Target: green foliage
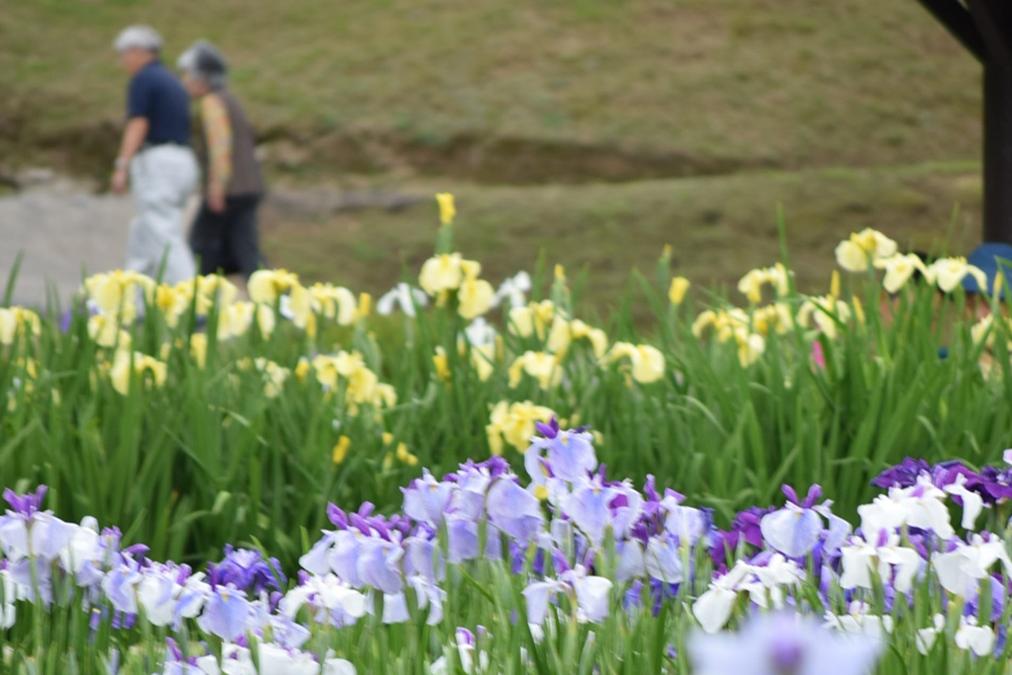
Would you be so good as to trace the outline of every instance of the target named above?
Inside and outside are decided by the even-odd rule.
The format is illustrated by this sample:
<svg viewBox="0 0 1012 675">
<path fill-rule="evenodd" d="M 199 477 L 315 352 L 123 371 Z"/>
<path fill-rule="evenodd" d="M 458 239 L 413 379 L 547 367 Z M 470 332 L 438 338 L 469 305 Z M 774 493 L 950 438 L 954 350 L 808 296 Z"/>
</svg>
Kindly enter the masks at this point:
<svg viewBox="0 0 1012 675">
<path fill-rule="evenodd" d="M 131 327 L 133 348 L 165 359 L 169 379 L 163 387 L 136 378 L 127 397 L 116 391 L 108 376 L 113 350 L 96 346 L 81 307 L 65 332 L 55 316 L 43 321 L 40 335 L 2 348 L 0 392 L 7 392 L 0 414 L 0 484 L 22 488 L 43 482 L 51 487 L 50 504 L 61 517 L 76 520 L 88 514 L 121 526 L 128 541 L 145 541 L 155 556 L 187 561 L 213 558 L 226 542 L 264 547 L 290 567 L 324 523 L 327 501 L 348 505 L 369 499 L 387 511 L 400 505 L 399 488 L 424 465 L 438 475 L 467 458 L 487 458 L 489 411 L 499 401 L 534 401 L 573 423 L 588 424 L 602 435 L 597 454 L 612 474 L 640 481 L 649 473 L 715 510 L 721 523 L 747 505 L 773 503 L 781 483 L 822 483 L 845 515 L 871 496 L 870 477 L 909 454 L 932 460 L 960 458 L 974 465 L 997 461 L 1012 426 L 1012 386 L 1003 322 L 994 322 L 994 354 L 972 339 L 963 295 L 942 298 L 926 285 L 909 284 L 895 299 L 879 298 L 879 285 L 856 279 L 855 292 L 864 294 L 865 323 L 852 319 L 833 340 L 801 328 L 768 336 L 765 352 L 753 366 L 741 366 L 736 345 L 693 336 L 691 305 L 671 306 L 664 295 L 669 273 L 663 260 L 654 282 L 638 276 L 623 306 L 604 326 L 612 339 L 656 343 L 667 363 L 663 378 L 649 385 L 633 381 L 624 366 L 600 363 L 585 342 L 574 342 L 564 359 L 562 384 L 544 389 L 526 375 L 511 387 L 508 370 L 513 357 L 499 354 L 491 376 L 481 381 L 457 337 L 465 324 L 451 309 L 429 308 L 416 317 L 372 317 L 351 328 L 323 327 L 314 339 L 284 320 L 268 338 L 256 330 L 228 341 L 209 340 L 204 368 L 194 359 L 189 346 L 190 320 L 170 329 L 155 311 Z M 350 406 L 339 391 L 326 392 L 311 374 L 298 374 L 300 356 L 339 350 L 362 352 L 367 365 L 398 392 L 395 407 Z M 266 358 L 294 372 L 272 393 L 252 358 Z M 544 349 L 544 341 L 502 330 L 506 355 Z M 648 307 L 655 320 L 647 329 L 630 322 L 631 307 Z M 448 357 L 450 380 L 438 378 L 432 358 L 439 347 Z M 335 464 L 333 450 L 344 435 L 350 440 L 346 458 Z M 816 339 L 825 354 L 826 368 L 815 367 L 810 351 Z M 784 301 L 796 309 L 803 297 L 794 294 Z M 394 452 L 401 442 L 415 459 Z"/>
</svg>

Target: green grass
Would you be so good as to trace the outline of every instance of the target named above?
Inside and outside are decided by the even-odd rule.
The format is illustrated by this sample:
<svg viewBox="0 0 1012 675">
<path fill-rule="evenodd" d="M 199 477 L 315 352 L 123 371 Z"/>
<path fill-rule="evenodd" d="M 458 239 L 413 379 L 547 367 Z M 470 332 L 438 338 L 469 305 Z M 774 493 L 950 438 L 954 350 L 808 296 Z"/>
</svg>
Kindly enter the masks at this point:
<svg viewBox="0 0 1012 675">
<path fill-rule="evenodd" d="M 5 93 L 0 111 L 20 117 L 17 136 L 30 139 L 53 134 L 70 141 L 75 133 L 120 120 L 124 80 L 109 46 L 117 31 L 130 22 L 147 21 L 165 33 L 170 61 L 198 36 L 216 40 L 233 60 L 235 84 L 260 127 L 308 137 L 329 133 L 352 137 L 368 131 L 434 149 L 461 135 L 586 144 L 701 160 L 722 159 L 738 165 L 786 167 L 889 164 L 978 155 L 978 67 L 913 0 L 847 0 L 814 7 L 807 1 L 678 0 L 468 2 L 445 0 L 420 5 L 410 0 L 354 0 L 336 5 L 299 0 L 282 4 L 219 0 L 198 3 L 100 0 L 86 3 L 36 0 L 8 5 L 0 18 L 0 84 Z"/>
<path fill-rule="evenodd" d="M 849 233 L 864 227 L 881 227 L 908 248 L 933 252 L 966 250 L 976 239 L 981 187 L 972 162 L 872 169 L 830 169 L 799 172 L 758 172 L 731 176 L 571 186 L 495 187 L 463 183 L 430 181 L 413 188 L 419 195 L 447 189 L 456 193 L 462 209 L 456 235 L 464 250 L 483 262 L 486 276 L 497 282 L 523 268 L 533 272 L 541 253 L 549 263 L 563 263 L 573 272 L 586 271 L 585 297 L 592 299 L 589 309 L 605 311 L 620 300 L 631 268 L 650 269 L 665 244 L 672 245 L 674 270 L 700 284 L 733 286 L 747 269 L 771 264 L 778 257 L 777 208 L 782 207 L 793 261 L 802 289 L 822 290 L 829 281 L 831 248 Z M 400 212 L 367 211 L 313 218 L 268 211 L 265 244 L 271 263 L 297 270 L 309 278 L 332 279 L 377 293 L 387 290 L 402 272 L 413 278 L 420 262 L 430 255 L 434 200 Z"/>
<path fill-rule="evenodd" d="M 527 350 L 546 350 L 544 339 L 507 334 L 492 375 L 483 382 L 457 350 L 462 321 L 450 308 L 430 308 L 415 319 L 370 317 L 351 330 L 330 328 L 324 319 L 315 338 L 283 322 L 268 338 L 254 330 L 223 343 L 210 338 L 206 367 L 197 367 L 187 346 L 192 325 L 187 316 L 173 329 L 154 311 L 131 328 L 134 348 L 167 360 L 168 384 L 147 390 L 138 383 L 127 398 L 114 391 L 106 374 L 111 351 L 94 345 L 80 314 L 65 333 L 48 320 L 39 338 L 0 348 L 0 392 L 8 392 L 9 406 L 0 409 L 0 484 L 27 486 L 41 481 L 53 487 L 52 505 L 68 518 L 89 515 L 120 524 L 129 537 L 141 537 L 158 554 L 187 559 L 211 555 L 226 542 L 261 543 L 290 563 L 321 522 L 328 499 L 351 505 L 367 498 L 385 509 L 400 503 L 399 487 L 419 468 L 390 458 L 394 445 L 380 437 L 388 431 L 438 475 L 467 458 L 487 458 L 489 410 L 498 402 L 530 400 L 603 432 L 599 456 L 613 474 L 641 481 L 647 472 L 716 510 L 721 520 L 747 505 L 774 501 L 780 483 L 823 483 L 844 514 L 870 495 L 869 480 L 877 471 L 911 453 L 938 461 L 957 455 L 971 462 L 991 462 L 1008 443 L 1009 409 L 993 402 L 1010 399 L 1007 353 L 997 351 L 991 377 L 980 371 L 981 348 L 971 340 L 960 294 L 937 306 L 935 292 L 922 286 L 905 289 L 889 323 L 878 316 L 880 286 L 849 277 L 843 289 L 862 295 L 868 325 L 851 322 L 836 341 L 823 340 L 830 368 L 812 371 L 809 352 L 816 334 L 800 327 L 783 336 L 769 335 L 767 352 L 756 366 L 741 367 L 734 345 L 696 339 L 690 331 L 693 307 L 669 308 L 666 297 L 671 270 L 655 261 L 652 267 L 632 276 L 618 306 L 608 309 L 574 279 L 577 314 L 602 327 L 611 340 L 655 343 L 666 358 L 665 378 L 653 384 L 632 384 L 620 368 L 604 366 L 585 346 L 574 345 L 564 357 L 565 384 L 541 389 L 530 377 L 511 384 L 508 367 Z M 397 391 L 397 406 L 380 411 L 355 410 L 340 391 L 327 393 L 313 377 L 290 377 L 277 398 L 266 394 L 261 374 L 242 365 L 248 358 L 265 357 L 294 370 L 300 357 L 339 349 L 362 351 L 370 368 Z M 452 381 L 441 382 L 431 359 L 439 347 L 449 355 Z M 352 442 L 347 461 L 334 465 L 331 452 L 343 434 Z M 541 282 L 534 297 L 552 297 L 564 308 L 564 297 Z M 697 285 L 691 295 L 698 308 L 713 296 Z M 796 312 L 804 299 L 792 294 L 782 300 Z M 462 219 L 460 250 L 472 257 Z M 37 373 L 26 371 L 23 356 L 35 359 Z M 489 319 L 505 329 L 505 317 L 494 311 Z M 820 260 L 828 277 L 831 257 Z"/>
<path fill-rule="evenodd" d="M 437 190 L 453 190 L 467 210 L 459 236 L 496 278 L 533 265 L 540 251 L 572 268 L 592 269 L 589 290 L 606 305 L 618 301 L 628 268 L 649 265 L 664 244 L 672 244 L 678 269 L 700 283 L 732 284 L 746 268 L 768 263 L 776 252 L 775 215 L 782 205 L 802 286 L 824 285 L 828 273 L 820 261 L 840 237 L 863 225 L 882 227 L 916 248 L 966 252 L 979 233 L 979 68 L 914 0 L 848 0 L 816 6 L 803 0 L 628 0 L 437 2 L 354 0 L 337 5 L 301 0 L 285 3 L 98 0 L 87 3 L 36 0 L 7 7 L 0 17 L 0 120 L 0 145 L 11 164 L 52 163 L 105 180 L 122 112 L 124 81 L 109 44 L 122 25 L 149 21 L 165 33 L 170 61 L 197 36 L 217 40 L 233 63 L 235 86 L 263 134 L 273 184 L 341 188 L 369 185 L 427 196 Z M 417 208 L 393 213 L 373 211 L 306 217 L 278 210 L 265 214 L 265 250 L 270 260 L 314 278 L 336 279 L 380 293 L 405 267 L 414 269 L 429 249 L 429 211 Z"/>
<path fill-rule="evenodd" d="M 576 342 L 561 359 L 564 379 L 544 390 L 528 377 L 511 386 L 507 371 L 514 355 L 544 347 L 542 339 L 502 330 L 502 356 L 488 380 L 481 380 L 457 345 L 463 325 L 453 298 L 410 319 L 369 317 L 351 328 L 336 328 L 322 318 L 315 337 L 283 321 L 269 337 L 255 330 L 220 343 L 210 330 L 206 364 L 201 368 L 186 345 L 194 328 L 189 311 L 171 328 L 155 310 L 130 327 L 134 348 L 164 358 L 169 370 L 164 387 L 135 378 L 126 397 L 114 390 L 104 369 L 112 352 L 92 342 L 82 313 L 62 332 L 50 316 L 36 337 L 22 334 L 0 350 L 0 483 L 24 491 L 42 482 L 51 487 L 45 505 L 67 521 L 89 515 L 122 528 L 125 542 L 146 542 L 153 560 L 171 558 L 201 567 L 230 542 L 275 554 L 290 573 L 326 525 L 326 502 L 350 509 L 367 499 L 386 515 L 401 509 L 402 487 L 425 467 L 439 477 L 465 458 L 487 458 L 486 428 L 491 403 L 530 399 L 602 432 L 594 450 L 612 478 L 629 476 L 638 487 L 648 475 L 686 495 L 688 504 L 713 508 L 715 523 L 724 527 L 743 506 L 781 504 L 779 485 L 821 483 L 837 514 L 855 521 L 856 506 L 872 499 L 871 476 L 907 455 L 997 465 L 1012 422 L 1012 383 L 1009 324 L 997 322 L 993 352 L 971 338 L 967 299 L 961 290 L 944 297 L 924 283 L 910 283 L 892 299 L 889 317 L 874 310 L 884 298 L 877 280 L 846 274 L 840 288 L 856 316 L 856 295 L 867 310 L 863 320 L 840 321 L 836 339 L 798 325 L 781 335 L 768 334 L 766 351 L 754 365 L 742 366 L 734 345 L 694 337 L 689 327 L 706 289 L 693 288 L 687 305 L 671 306 L 665 298 L 671 272 L 665 260 L 633 278 L 621 308 L 601 322 L 611 339 L 654 343 L 666 359 L 663 375 L 654 382 L 637 382 L 622 365 L 606 365 Z M 306 648 L 351 658 L 363 672 L 422 673 L 441 654 L 453 659 L 455 628 L 484 626 L 491 634 L 481 640 L 494 672 L 641 672 L 688 671 L 687 641 L 697 628 L 690 607 L 709 585 L 712 566 L 705 544 L 681 546 L 682 570 L 694 570 L 654 617 L 649 595 L 634 610 L 618 611 L 629 581 L 617 582 L 608 597 L 612 610 L 601 624 L 576 623 L 574 597 L 563 597 L 538 640 L 527 629 L 522 591 L 531 579 L 536 546 L 530 543 L 520 572 L 498 558 L 446 566 L 444 618 L 430 626 L 421 610 L 403 624 L 383 625 L 381 611 L 337 630 L 300 613 L 312 634 Z M 180 629 L 150 625 L 142 612 L 134 628 L 113 629 L 107 616 L 92 633 L 73 578 L 54 573 L 54 602 L 47 607 L 19 601 L 16 625 L 5 631 L 3 665 L 16 672 L 102 672 L 101 658 L 119 649 L 124 673 L 158 672 L 167 635 L 191 653 L 220 652 L 222 643 L 184 620 Z M 895 623 L 876 673 L 883 675 L 933 673 L 944 659 L 946 672 L 1008 675 L 1009 643 L 996 658 L 974 659 L 951 645 L 965 605 L 939 590 L 936 567 L 926 564 L 913 589 L 914 604 L 887 602 L 880 583 L 853 594 L 877 615 L 890 614 Z M 310 373 L 304 380 L 294 375 L 271 397 L 260 375 L 241 364 L 259 356 L 293 368 L 298 358 L 338 347 L 363 351 L 369 367 L 398 390 L 396 407 L 348 406 L 344 384 L 327 392 Z M 845 614 L 849 600 L 835 578 L 821 597 L 811 557 L 809 576 L 788 592 L 787 606 L 822 619 L 824 611 Z M 935 611 L 947 613 L 947 633 L 927 657 L 915 650 L 916 630 L 929 625 Z M 614 533 L 609 529 L 593 564 L 595 575 L 615 575 Z M 407 443 L 418 465 L 386 459 L 392 444 L 380 438 L 384 430 Z M 1007 530 L 1008 504 L 999 504 L 984 516 L 993 531 Z M 742 591 L 728 624 L 739 627 L 753 611 Z M 440 377 L 431 358 L 439 346 L 448 354 L 449 380 Z M 330 451 L 341 434 L 351 438 L 348 456 L 336 464 Z M 568 290 L 558 281 L 543 291 L 564 309 Z M 629 320 L 635 307 L 646 307 L 653 320 L 647 328 Z M 806 299 L 791 290 L 778 298 L 793 313 Z M 826 367 L 815 366 L 810 353 L 816 339 L 825 351 Z M 982 601 L 973 611 L 991 626 L 991 608 Z M 1007 625 L 1012 607 L 1007 601 L 996 625 Z M 510 447 L 505 456 L 518 468 L 522 457 Z M 445 525 L 434 541 L 446 546 Z M 995 314 L 1009 309 L 993 300 Z"/>
</svg>

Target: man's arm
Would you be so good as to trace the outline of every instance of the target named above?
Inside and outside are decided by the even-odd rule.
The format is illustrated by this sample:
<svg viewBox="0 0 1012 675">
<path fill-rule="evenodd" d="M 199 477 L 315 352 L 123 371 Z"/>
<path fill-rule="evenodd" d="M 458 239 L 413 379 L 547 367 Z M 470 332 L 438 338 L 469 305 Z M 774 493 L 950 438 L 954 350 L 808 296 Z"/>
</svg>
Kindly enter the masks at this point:
<svg viewBox="0 0 1012 675">
<path fill-rule="evenodd" d="M 127 170 L 130 160 L 138 151 L 142 145 L 147 134 L 149 124 L 146 117 L 132 117 L 127 123 L 122 138 L 119 152 L 115 161 L 114 171 L 112 179 L 112 189 L 117 192 L 125 191 L 127 184 Z"/>
</svg>

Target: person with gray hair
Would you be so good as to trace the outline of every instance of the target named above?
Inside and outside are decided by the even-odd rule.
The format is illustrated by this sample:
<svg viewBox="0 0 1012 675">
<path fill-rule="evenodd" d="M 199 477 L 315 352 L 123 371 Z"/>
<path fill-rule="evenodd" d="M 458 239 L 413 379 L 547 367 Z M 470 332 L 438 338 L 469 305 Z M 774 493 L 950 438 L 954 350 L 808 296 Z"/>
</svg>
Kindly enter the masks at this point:
<svg viewBox="0 0 1012 675">
<path fill-rule="evenodd" d="M 195 275 L 195 263 L 184 238 L 183 221 L 186 205 L 198 182 L 198 168 L 195 156 L 189 146 L 190 134 L 189 97 L 180 82 L 160 61 L 162 38 L 150 26 L 130 26 L 121 32 L 113 44 L 121 64 L 130 76 L 127 92 L 127 119 L 111 180 L 112 190 L 123 193 L 130 184 L 138 212 L 130 226 L 125 267 L 174 284 Z"/>
<path fill-rule="evenodd" d="M 227 86 L 228 65 L 220 52 L 207 41 L 198 41 L 180 56 L 178 62 L 184 85 L 191 96 L 198 100 L 204 135 L 199 154 L 206 178 L 202 203 L 191 230 L 190 243 L 202 274 L 221 273 L 232 276 L 240 287 L 244 287 L 246 279 L 260 266 L 261 258 L 258 245 L 257 222 L 257 209 L 264 192 L 262 173 L 255 152 L 255 134 L 240 104 Z"/>
</svg>

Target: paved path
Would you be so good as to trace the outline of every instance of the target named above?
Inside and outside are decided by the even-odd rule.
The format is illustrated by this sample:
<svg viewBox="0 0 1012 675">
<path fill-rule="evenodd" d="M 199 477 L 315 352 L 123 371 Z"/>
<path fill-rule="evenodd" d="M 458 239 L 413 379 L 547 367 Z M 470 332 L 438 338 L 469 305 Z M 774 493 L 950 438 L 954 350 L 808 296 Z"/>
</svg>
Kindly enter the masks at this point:
<svg viewBox="0 0 1012 675">
<path fill-rule="evenodd" d="M 51 182 L 0 198 L 0 292 L 19 252 L 24 255 L 14 292 L 15 303 L 38 306 L 45 302 L 47 284 L 53 284 L 64 301 L 78 288 L 83 274 L 107 270 L 122 266 L 128 225 L 133 213 L 133 207 L 129 197 L 106 194 L 98 195 L 90 193 L 82 186 L 71 183 Z"/>
<path fill-rule="evenodd" d="M 15 286 L 14 301 L 19 304 L 41 306 L 45 303 L 47 284 L 53 284 L 65 302 L 78 288 L 83 275 L 118 268 L 123 265 L 128 226 L 134 212 L 131 198 L 106 193 L 96 194 L 86 185 L 40 170 L 42 180 L 30 181 L 22 191 L 0 197 L 0 298 L 8 275 L 20 251 L 25 255 Z M 397 211 L 430 201 L 428 196 L 391 189 L 348 190 L 326 185 L 310 187 L 272 189 L 259 218 L 262 225 L 369 209 Z M 191 222 L 196 204 L 195 199 L 184 221 Z"/>
</svg>

